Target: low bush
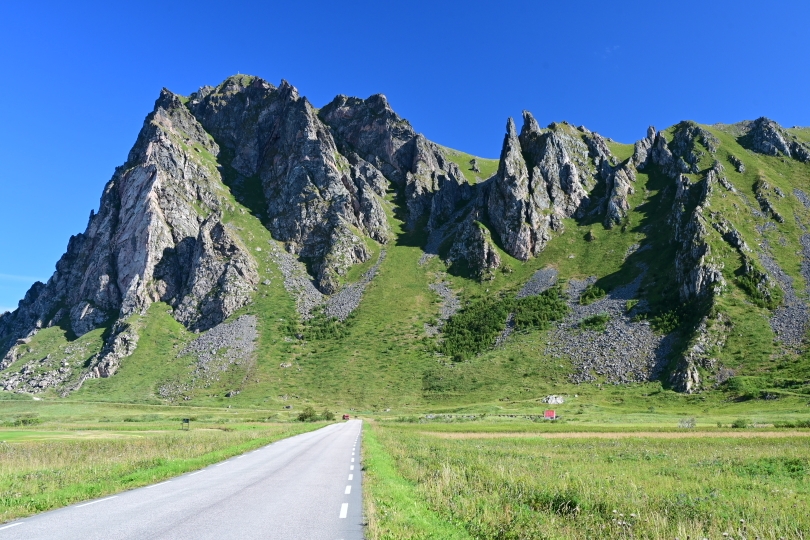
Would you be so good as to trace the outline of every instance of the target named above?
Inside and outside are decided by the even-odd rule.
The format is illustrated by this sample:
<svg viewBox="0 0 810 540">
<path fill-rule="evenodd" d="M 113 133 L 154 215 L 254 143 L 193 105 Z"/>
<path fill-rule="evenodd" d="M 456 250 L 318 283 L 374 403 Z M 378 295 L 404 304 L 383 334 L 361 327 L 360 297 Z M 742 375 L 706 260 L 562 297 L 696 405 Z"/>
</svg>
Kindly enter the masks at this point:
<svg viewBox="0 0 810 540">
<path fill-rule="evenodd" d="M 311 422 L 318 421 L 319 417 L 314 408 L 310 406 L 306 406 L 298 416 L 298 421 L 305 422 Z"/>
<path fill-rule="evenodd" d="M 580 305 L 588 305 L 606 296 L 606 291 L 601 288 L 594 285 L 589 285 L 583 292 L 580 297 Z"/>
<path fill-rule="evenodd" d="M 579 325 L 581 329 L 586 329 L 596 331 L 605 331 L 606 326 L 610 319 L 609 315 L 606 313 L 601 313 L 586 318 L 581 321 Z"/>
<path fill-rule="evenodd" d="M 680 318 L 675 310 L 671 310 L 660 314 L 651 319 L 651 327 L 657 332 L 665 335 L 670 333 L 677 329 L 681 322 Z"/>
<path fill-rule="evenodd" d="M 771 281 L 767 279 L 767 275 L 759 271 L 755 271 L 748 274 L 741 275 L 735 279 L 735 283 L 746 293 L 751 301 L 756 305 L 770 310 L 774 310 L 781 304 L 783 297 L 783 293 L 780 287 Z"/>
<path fill-rule="evenodd" d="M 810 420 L 800 420 L 798 421 L 791 421 L 775 422 L 773 427 L 780 428 L 794 429 L 799 428 L 810 428 Z"/>
<path fill-rule="evenodd" d="M 740 418 L 735 420 L 731 423 L 731 427 L 737 429 L 743 429 L 748 427 L 749 425 L 748 421 Z"/>
<path fill-rule="evenodd" d="M 560 320 L 568 311 L 566 296 L 558 285 L 538 295 L 519 299 L 511 298 L 487 298 L 474 302 L 449 319 L 442 330 L 443 340 L 438 346 L 438 351 L 456 361 L 463 361 L 479 353 L 492 346 L 496 337 L 503 331 L 509 313 L 513 314 L 514 325 L 517 330 L 543 329 L 552 321 Z"/>
</svg>

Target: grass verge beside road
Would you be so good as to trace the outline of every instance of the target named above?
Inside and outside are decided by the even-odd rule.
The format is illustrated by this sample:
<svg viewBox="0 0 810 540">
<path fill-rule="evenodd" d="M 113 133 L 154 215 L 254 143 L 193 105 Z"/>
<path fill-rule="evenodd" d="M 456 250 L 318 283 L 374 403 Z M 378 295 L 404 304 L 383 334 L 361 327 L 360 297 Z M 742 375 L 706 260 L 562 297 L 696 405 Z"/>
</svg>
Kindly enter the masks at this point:
<svg viewBox="0 0 810 540">
<path fill-rule="evenodd" d="M 417 492 L 415 484 L 401 476 L 394 461 L 377 439 L 376 429 L 369 427 L 374 422 L 366 422 L 363 432 L 364 494 L 364 512 L 368 522 L 367 539 L 422 539 L 459 540 L 472 538 L 463 528 L 446 521 L 430 508 L 422 496 Z"/>
<path fill-rule="evenodd" d="M 0 430 L 0 523 L 44 511 L 150 484 L 198 469 L 281 439 L 323 427 L 323 423 L 269 424 L 255 426 L 229 426 L 222 428 L 164 431 L 146 431 L 123 433 L 119 432 L 107 437 L 98 432 L 92 432 L 93 437 L 66 438 L 39 440 L 21 440 L 15 431 L 8 443 Z"/>
<path fill-rule="evenodd" d="M 378 423 L 370 427 L 376 446 L 371 456 L 392 465 L 387 475 L 409 487 L 411 506 L 432 512 L 443 522 L 458 524 L 473 538 L 488 539 L 547 538 L 721 538 L 726 533 L 733 538 L 806 538 L 810 527 L 810 437 L 733 437 L 695 437 L 691 430 L 685 438 L 643 436 L 618 438 L 592 437 L 582 432 L 575 438 L 531 438 L 501 437 L 448 439 L 423 433 L 431 426 Z M 370 529 L 369 539 L 397 538 L 397 531 L 408 530 L 407 518 L 400 515 L 395 527 Z M 388 507 L 369 506 L 369 522 L 390 522 Z M 381 484 L 374 481 L 367 483 L 368 498 L 386 496 Z M 473 423 L 467 425 L 468 433 L 475 430 Z"/>
</svg>

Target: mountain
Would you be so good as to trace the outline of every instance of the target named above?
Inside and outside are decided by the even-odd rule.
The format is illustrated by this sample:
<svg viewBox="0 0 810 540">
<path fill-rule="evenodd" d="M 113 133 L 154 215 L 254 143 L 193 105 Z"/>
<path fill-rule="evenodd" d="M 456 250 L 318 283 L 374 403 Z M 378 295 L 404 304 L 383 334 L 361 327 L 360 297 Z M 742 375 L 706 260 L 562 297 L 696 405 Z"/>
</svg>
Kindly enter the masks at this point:
<svg viewBox="0 0 810 540">
<path fill-rule="evenodd" d="M 717 390 L 752 396 L 806 392 L 810 269 L 810 129 L 786 129 L 766 118 L 729 125 L 704 126 L 687 120 L 660 132 L 652 127 L 632 146 L 561 121 L 544 128 L 526 111 L 520 129 L 508 118 L 499 160 L 476 157 L 430 142 L 395 112 L 382 94 L 363 99 L 341 96 L 318 110 L 285 80 L 277 87 L 257 77 L 238 75 L 184 97 L 163 89 L 124 164 L 115 170 L 84 233 L 73 236 L 48 283 L 35 283 L 13 312 L 0 315 L 0 387 L 9 392 L 114 400 L 217 402 L 256 404 L 311 402 L 377 407 L 435 402 L 468 403 L 528 396 L 564 386 L 654 382 L 684 393 Z"/>
</svg>

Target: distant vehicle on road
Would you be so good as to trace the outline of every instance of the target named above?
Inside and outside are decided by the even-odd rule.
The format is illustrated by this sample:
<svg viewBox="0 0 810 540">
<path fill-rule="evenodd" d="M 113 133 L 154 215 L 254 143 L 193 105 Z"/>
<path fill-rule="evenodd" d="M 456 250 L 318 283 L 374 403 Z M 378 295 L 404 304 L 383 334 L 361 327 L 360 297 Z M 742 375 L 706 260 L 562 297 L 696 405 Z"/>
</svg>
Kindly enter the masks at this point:
<svg viewBox="0 0 810 540">
<path fill-rule="evenodd" d="M 348 420 L 350 419 L 350 415 L 348 414 L 343 414 L 342 419 L 344 420 Z"/>
</svg>

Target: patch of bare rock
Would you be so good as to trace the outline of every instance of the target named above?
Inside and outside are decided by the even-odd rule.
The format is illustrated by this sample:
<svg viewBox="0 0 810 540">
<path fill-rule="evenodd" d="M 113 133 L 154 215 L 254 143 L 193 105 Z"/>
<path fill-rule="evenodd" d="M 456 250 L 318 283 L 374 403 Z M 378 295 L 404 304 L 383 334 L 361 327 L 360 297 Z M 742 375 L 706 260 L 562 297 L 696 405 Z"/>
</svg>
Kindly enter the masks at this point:
<svg viewBox="0 0 810 540">
<path fill-rule="evenodd" d="M 546 353 L 551 358 L 566 358 L 572 360 L 574 371 L 570 377 L 572 382 L 578 383 L 602 380 L 608 383 L 617 384 L 651 380 L 657 377 L 665 365 L 672 346 L 672 337 L 656 335 L 647 321 L 633 322 L 631 317 L 645 308 L 642 301 L 631 311 L 627 311 L 627 301 L 636 298 L 643 274 L 629 284 L 616 288 L 604 298 L 588 305 L 581 305 L 578 300 L 586 287 L 596 281 L 594 277 L 584 280 L 570 280 L 568 289 L 570 312 L 568 316 L 548 333 Z M 582 319 L 605 313 L 609 318 L 604 332 L 581 328 Z"/>
<path fill-rule="evenodd" d="M 461 309 L 461 303 L 456 294 L 450 287 L 450 282 L 443 280 L 429 285 L 429 288 L 439 296 L 441 300 L 439 317 L 437 323 L 433 325 L 425 323 L 424 328 L 428 336 L 434 336 L 438 334 L 446 321 Z"/>
<path fill-rule="evenodd" d="M 324 313 L 327 317 L 336 318 L 342 321 L 346 319 L 359 305 L 366 287 L 368 286 L 376 275 L 386 255 L 386 251 L 382 250 L 376 263 L 367 271 L 363 275 L 360 281 L 346 285 L 328 300 L 324 309 Z"/>
<path fill-rule="evenodd" d="M 178 358 L 190 355 L 196 357 L 196 363 L 189 382 L 181 383 L 164 383 L 157 392 L 163 399 L 172 399 L 194 388 L 206 388 L 220 379 L 221 374 L 229 369 L 232 365 L 241 366 L 252 362 L 258 336 L 257 319 L 255 315 L 244 315 L 232 321 L 220 324 L 202 334 L 179 352 Z M 239 392 L 235 390 L 230 393 Z"/>
<path fill-rule="evenodd" d="M 552 268 L 542 268 L 544 269 L 537 270 L 517 295 L 518 299 L 526 297 L 538 295 L 555 285 L 558 275 L 557 269 Z"/>
</svg>

